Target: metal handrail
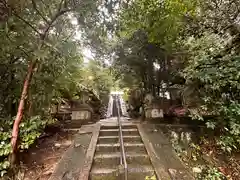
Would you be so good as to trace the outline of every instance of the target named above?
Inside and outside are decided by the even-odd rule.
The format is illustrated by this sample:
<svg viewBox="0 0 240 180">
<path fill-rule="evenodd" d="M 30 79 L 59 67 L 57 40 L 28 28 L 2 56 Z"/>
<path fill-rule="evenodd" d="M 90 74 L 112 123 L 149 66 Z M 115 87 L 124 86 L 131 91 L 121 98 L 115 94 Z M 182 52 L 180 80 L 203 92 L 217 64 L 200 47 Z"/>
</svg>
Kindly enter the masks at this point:
<svg viewBox="0 0 240 180">
<path fill-rule="evenodd" d="M 119 129 L 119 137 L 120 143 L 121 153 L 120 164 L 123 165 L 124 169 L 124 179 L 127 180 L 127 171 L 128 167 L 127 166 L 126 155 L 124 145 L 122 131 L 122 125 L 120 119 L 120 114 L 119 101 L 119 97 L 117 97 L 116 100 L 117 114 L 117 118 Z"/>
</svg>

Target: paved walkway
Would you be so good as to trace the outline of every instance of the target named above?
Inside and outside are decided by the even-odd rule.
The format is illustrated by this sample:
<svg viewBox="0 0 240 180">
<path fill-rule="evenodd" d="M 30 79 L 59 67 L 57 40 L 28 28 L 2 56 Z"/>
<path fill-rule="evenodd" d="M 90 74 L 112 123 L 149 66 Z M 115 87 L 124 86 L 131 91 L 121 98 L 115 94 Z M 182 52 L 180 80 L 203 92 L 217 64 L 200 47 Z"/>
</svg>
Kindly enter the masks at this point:
<svg viewBox="0 0 240 180">
<path fill-rule="evenodd" d="M 159 179 L 164 180 L 190 180 L 194 179 L 192 175 L 186 167 L 185 167 L 176 154 L 167 138 L 156 125 L 152 124 L 139 124 L 139 131 L 142 137 L 142 139 L 149 154 L 151 159 L 152 163 L 156 169 L 157 174 Z"/>
<path fill-rule="evenodd" d="M 149 156 L 156 172 L 158 179 L 165 180 L 189 180 L 194 179 L 186 167 L 182 163 L 171 146 L 170 142 L 156 125 L 152 124 L 142 124 L 138 121 L 133 121 L 128 118 L 121 118 L 122 124 L 126 125 L 131 124 L 136 124 Z M 50 180 L 78 180 L 80 176 L 83 177 L 85 176 L 81 173 L 87 173 L 83 171 L 84 167 L 91 165 L 93 163 L 86 160 L 86 154 L 95 154 L 93 153 L 88 153 L 89 149 L 89 146 L 96 146 L 96 141 L 92 139 L 95 138 L 93 135 L 99 125 L 117 125 L 117 118 L 110 118 L 102 120 L 95 124 L 91 125 L 82 126 L 78 134 L 76 134 L 75 140 L 71 147 L 66 151 L 55 170 Z M 92 159 L 92 157 L 87 157 L 88 159 Z"/>
</svg>

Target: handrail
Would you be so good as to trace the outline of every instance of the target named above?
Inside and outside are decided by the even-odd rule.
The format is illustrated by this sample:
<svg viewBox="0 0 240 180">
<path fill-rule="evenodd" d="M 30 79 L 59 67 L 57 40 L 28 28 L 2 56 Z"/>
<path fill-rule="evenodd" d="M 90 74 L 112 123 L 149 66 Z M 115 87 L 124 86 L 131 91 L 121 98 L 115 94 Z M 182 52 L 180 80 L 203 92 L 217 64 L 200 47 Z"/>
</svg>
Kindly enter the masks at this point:
<svg viewBox="0 0 240 180">
<path fill-rule="evenodd" d="M 120 143 L 121 153 L 120 164 L 124 166 L 124 179 L 127 180 L 127 171 L 128 167 L 127 166 L 126 155 L 124 145 L 122 131 L 122 125 L 120 119 L 120 114 L 119 101 L 119 97 L 117 97 L 116 100 L 117 114 L 117 118 L 119 129 L 119 135 Z"/>
</svg>

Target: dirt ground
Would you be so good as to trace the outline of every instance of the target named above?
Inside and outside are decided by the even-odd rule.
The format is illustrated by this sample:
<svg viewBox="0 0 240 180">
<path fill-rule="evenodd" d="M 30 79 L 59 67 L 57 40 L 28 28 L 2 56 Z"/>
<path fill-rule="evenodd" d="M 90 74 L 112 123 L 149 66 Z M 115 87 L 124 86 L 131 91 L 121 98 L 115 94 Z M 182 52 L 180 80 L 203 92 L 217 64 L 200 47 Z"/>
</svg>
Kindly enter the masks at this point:
<svg viewBox="0 0 240 180">
<path fill-rule="evenodd" d="M 57 132 L 51 132 L 51 134 L 39 139 L 35 146 L 29 149 L 28 152 L 24 152 L 21 156 L 21 173 L 19 173 L 19 176 L 21 176 L 20 180 L 48 180 L 52 173 L 56 165 L 63 155 L 64 153 L 72 143 L 74 135 L 77 132 L 65 132 L 59 129 Z"/>
<path fill-rule="evenodd" d="M 240 178 L 240 153 L 232 153 L 231 155 L 229 154 L 224 153 L 216 144 L 213 140 L 211 141 L 209 140 L 207 144 L 203 144 L 200 146 L 202 150 L 202 154 L 204 154 L 207 160 L 208 158 L 210 162 L 217 167 L 220 172 L 223 173 L 228 180 L 239 180 Z"/>
</svg>

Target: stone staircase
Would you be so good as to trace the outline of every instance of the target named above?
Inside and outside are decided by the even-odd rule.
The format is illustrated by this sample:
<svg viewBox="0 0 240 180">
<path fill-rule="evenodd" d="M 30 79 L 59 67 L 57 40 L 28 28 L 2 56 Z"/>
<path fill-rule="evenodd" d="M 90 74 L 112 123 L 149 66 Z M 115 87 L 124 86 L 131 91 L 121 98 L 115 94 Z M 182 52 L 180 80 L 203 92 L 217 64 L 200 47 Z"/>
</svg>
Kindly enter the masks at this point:
<svg viewBox="0 0 240 180">
<path fill-rule="evenodd" d="M 118 132 L 118 126 L 102 126 L 99 135 L 93 162 L 89 178 L 91 180 L 120 180 L 124 178 L 123 173 L 120 173 L 120 160 L 121 156 L 119 139 Z M 123 138 L 124 146 L 126 154 L 126 159 L 128 166 L 128 180 L 145 180 L 145 176 L 153 176 L 155 173 L 149 157 L 140 136 L 136 125 L 126 125 L 122 125 Z"/>
</svg>

